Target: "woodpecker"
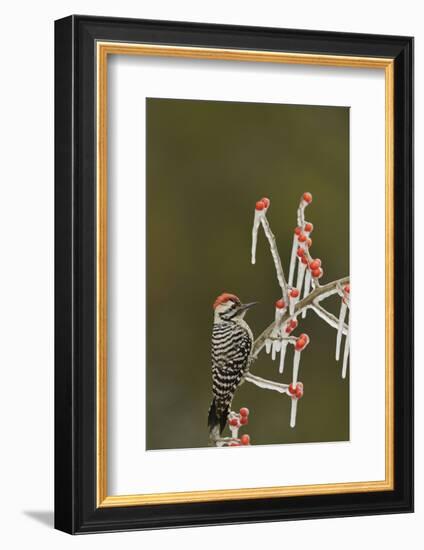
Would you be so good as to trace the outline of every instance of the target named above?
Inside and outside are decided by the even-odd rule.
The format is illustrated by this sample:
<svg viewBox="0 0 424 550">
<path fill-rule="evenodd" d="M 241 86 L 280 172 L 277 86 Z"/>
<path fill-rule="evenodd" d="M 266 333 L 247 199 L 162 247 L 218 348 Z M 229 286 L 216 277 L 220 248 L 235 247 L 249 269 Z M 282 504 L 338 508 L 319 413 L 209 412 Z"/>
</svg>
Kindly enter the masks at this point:
<svg viewBox="0 0 424 550">
<path fill-rule="evenodd" d="M 244 375 L 248 371 L 251 360 L 251 352 L 253 341 L 253 334 L 244 317 L 248 309 L 258 302 L 242 304 L 239 298 L 233 294 L 223 293 L 217 297 L 213 305 L 214 313 L 214 320 L 212 334 L 212 348 L 211 352 L 212 364 L 213 397 L 208 416 L 208 423 L 211 439 L 215 440 L 220 437 L 225 427 L 234 393 L 241 382 Z"/>
</svg>

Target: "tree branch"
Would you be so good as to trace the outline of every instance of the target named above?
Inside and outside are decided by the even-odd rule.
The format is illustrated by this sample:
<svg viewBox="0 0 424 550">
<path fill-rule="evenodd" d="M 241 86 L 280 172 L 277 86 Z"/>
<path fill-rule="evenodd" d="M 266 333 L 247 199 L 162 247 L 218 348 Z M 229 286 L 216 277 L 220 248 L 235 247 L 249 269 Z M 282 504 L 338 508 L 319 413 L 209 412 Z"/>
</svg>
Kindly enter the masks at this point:
<svg viewBox="0 0 424 550">
<path fill-rule="evenodd" d="M 261 218 L 261 222 L 266 236 L 268 240 L 276 271 L 278 281 L 281 288 L 283 297 L 287 304 L 288 301 L 288 291 L 287 282 L 285 278 L 284 272 L 279 254 L 275 237 L 271 229 L 268 221 L 265 214 Z"/>
<path fill-rule="evenodd" d="M 338 318 L 334 315 L 318 304 L 313 304 L 309 306 L 311 310 L 315 312 L 319 317 L 325 321 L 334 328 L 338 329 Z M 347 325 L 344 322 L 342 332 L 345 335 L 347 335 L 348 329 Z"/>
<path fill-rule="evenodd" d="M 349 283 L 349 276 L 333 281 L 322 286 L 316 287 L 309 295 L 298 302 L 295 306 L 293 316 L 288 312 L 285 313 L 280 322 L 282 324 L 289 319 L 298 315 L 306 308 L 310 307 L 317 304 L 324 299 L 336 293 L 338 293 L 339 285 L 345 285 Z M 266 339 L 270 336 L 275 326 L 275 320 L 263 331 L 255 341 L 253 345 L 251 354 L 253 358 L 256 358 L 263 347 L 264 347 Z"/>
<path fill-rule="evenodd" d="M 253 384 L 263 389 L 267 389 L 276 391 L 284 394 L 288 394 L 288 389 L 289 385 L 287 384 L 279 383 L 259 377 L 252 374 L 249 372 L 244 375 L 244 380 Z"/>
</svg>

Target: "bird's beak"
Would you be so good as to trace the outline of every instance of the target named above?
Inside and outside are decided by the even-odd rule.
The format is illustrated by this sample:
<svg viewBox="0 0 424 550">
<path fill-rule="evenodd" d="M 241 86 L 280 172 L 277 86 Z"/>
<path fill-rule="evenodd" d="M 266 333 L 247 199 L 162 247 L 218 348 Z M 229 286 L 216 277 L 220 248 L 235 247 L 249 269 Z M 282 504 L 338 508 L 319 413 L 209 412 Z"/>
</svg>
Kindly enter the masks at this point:
<svg viewBox="0 0 424 550">
<path fill-rule="evenodd" d="M 243 311 L 248 309 L 258 304 L 260 302 L 250 302 L 252 303 L 242 304 L 239 307 L 239 311 Z"/>
</svg>

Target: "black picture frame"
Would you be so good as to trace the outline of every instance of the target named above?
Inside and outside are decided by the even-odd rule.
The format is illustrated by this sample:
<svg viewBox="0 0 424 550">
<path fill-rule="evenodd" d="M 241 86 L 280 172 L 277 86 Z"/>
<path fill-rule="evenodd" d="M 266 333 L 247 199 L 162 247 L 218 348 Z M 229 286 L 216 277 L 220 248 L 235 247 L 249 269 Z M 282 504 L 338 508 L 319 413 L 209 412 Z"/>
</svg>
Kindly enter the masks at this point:
<svg viewBox="0 0 424 550">
<path fill-rule="evenodd" d="M 73 15 L 55 22 L 55 527 L 71 534 L 144 529 L 395 513 L 413 511 L 413 39 L 409 37 L 202 24 Z M 96 188 L 96 162 L 95 45 L 98 40 L 243 49 L 368 57 L 385 57 L 393 59 L 395 64 L 394 97 L 394 248 L 395 252 L 394 431 L 394 491 L 386 491 L 209 502 L 100 508 L 96 503 Z"/>
</svg>

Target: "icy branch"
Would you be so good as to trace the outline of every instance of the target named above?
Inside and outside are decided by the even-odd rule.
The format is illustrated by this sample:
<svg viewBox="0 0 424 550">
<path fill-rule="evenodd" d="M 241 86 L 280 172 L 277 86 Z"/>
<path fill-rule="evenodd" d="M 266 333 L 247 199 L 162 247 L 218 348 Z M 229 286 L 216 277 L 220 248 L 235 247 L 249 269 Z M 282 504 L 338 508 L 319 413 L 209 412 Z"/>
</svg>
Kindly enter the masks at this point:
<svg viewBox="0 0 424 550">
<path fill-rule="evenodd" d="M 280 352 L 278 371 L 282 377 L 289 345 L 294 347 L 291 383 L 287 384 L 259 377 L 249 372 L 245 373 L 243 380 L 251 383 L 260 388 L 277 392 L 291 399 L 290 427 L 295 428 L 299 398 L 303 398 L 303 383 L 298 381 L 301 357 L 310 340 L 307 334 L 296 336 L 291 333 L 297 329 L 300 318 L 304 319 L 309 309 L 330 326 L 337 330 L 336 345 L 336 358 L 339 359 L 343 336 L 346 336 L 343 354 L 342 377 L 346 377 L 349 354 L 350 337 L 349 324 L 345 322 L 350 305 L 349 296 L 350 292 L 349 277 L 344 277 L 322 285 L 320 281 L 324 274 L 321 259 L 311 256 L 313 224 L 305 219 L 305 210 L 312 201 L 312 195 L 306 191 L 300 198 L 297 214 L 297 225 L 294 230 L 289 269 L 289 280 L 286 280 L 275 237 L 271 229 L 267 216 L 270 200 L 265 197 L 256 202 L 252 232 L 251 262 L 255 265 L 259 231 L 261 226 L 268 241 L 282 297 L 276 300 L 274 319 L 253 343 L 250 360 L 253 362 L 264 347 L 274 361 Z M 231 438 L 220 438 L 216 442 L 216 446 L 231 446 L 250 443 L 249 435 L 245 434 L 239 440 L 238 431 L 242 423 L 247 423 L 247 416 L 243 417 L 241 408 L 239 413 L 231 412 L 228 417 L 228 422 L 231 432 Z M 341 297 L 342 303 L 339 318 L 334 315 L 321 305 L 324 300 L 336 294 Z"/>
<path fill-rule="evenodd" d="M 338 329 L 338 325 L 339 321 L 333 314 L 329 312 L 319 304 L 313 303 L 310 307 L 311 310 L 315 312 L 318 316 L 334 328 Z M 342 324 L 342 333 L 346 336 L 348 328 L 346 324 Z"/>
<path fill-rule="evenodd" d="M 349 283 L 349 277 L 344 277 L 344 278 L 336 280 L 314 289 L 308 296 L 297 303 L 294 309 L 293 317 L 299 315 L 305 308 L 309 308 L 313 305 L 315 306 L 324 299 L 334 294 L 338 293 L 338 285 L 343 285 Z M 255 341 L 253 345 L 251 355 L 256 358 L 264 346 L 267 339 L 270 337 L 276 322 L 272 322 L 259 336 Z M 280 321 L 283 323 L 288 320 L 291 316 L 287 311 Z"/>
<path fill-rule="evenodd" d="M 284 273 L 275 237 L 266 218 L 266 214 L 270 204 L 269 199 L 264 198 L 257 202 L 254 215 L 254 222 L 252 232 L 252 247 L 251 260 L 252 264 L 256 264 L 256 250 L 259 225 L 261 224 L 269 244 L 276 272 L 278 282 L 281 289 L 284 300 L 288 301 L 288 295 L 287 282 Z"/>
<path fill-rule="evenodd" d="M 249 372 L 244 376 L 244 380 L 253 384 L 263 389 L 273 390 L 283 394 L 288 394 L 288 389 L 289 385 L 287 384 L 279 383 L 259 377 L 254 375 Z"/>
<path fill-rule="evenodd" d="M 266 216 L 263 216 L 261 219 L 262 226 L 269 243 L 271 252 L 274 262 L 278 282 L 281 289 L 284 300 L 288 300 L 288 295 L 287 284 L 279 255 L 275 237 L 271 230 Z"/>
</svg>

